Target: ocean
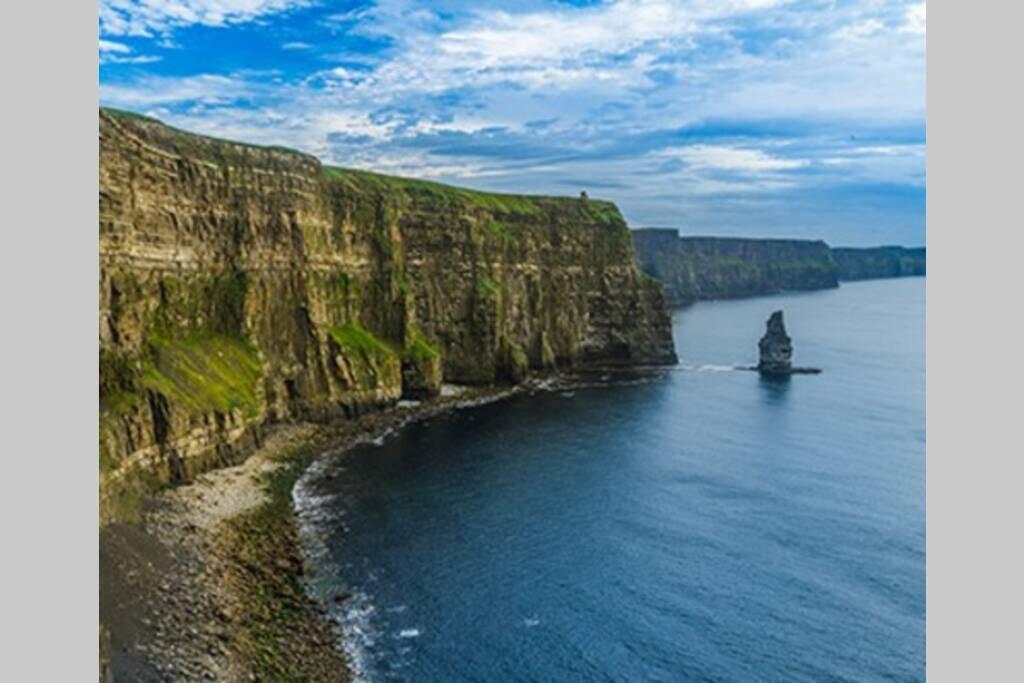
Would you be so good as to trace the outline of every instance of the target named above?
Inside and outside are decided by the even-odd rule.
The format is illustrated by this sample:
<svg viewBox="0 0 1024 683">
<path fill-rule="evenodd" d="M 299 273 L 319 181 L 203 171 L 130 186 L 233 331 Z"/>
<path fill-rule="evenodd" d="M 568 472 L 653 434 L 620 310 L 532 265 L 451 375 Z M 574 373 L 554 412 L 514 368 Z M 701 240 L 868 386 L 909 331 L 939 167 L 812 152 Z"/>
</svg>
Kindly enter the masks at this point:
<svg viewBox="0 0 1024 683">
<path fill-rule="evenodd" d="M 835 290 L 695 304 L 672 314 L 679 367 L 627 380 L 616 376 L 584 386 L 559 385 L 414 424 L 375 444 L 324 456 L 297 485 L 295 497 L 311 567 L 309 586 L 343 625 L 345 647 L 361 679 L 375 681 L 919 681 L 925 678 L 925 278 L 850 282 Z M 734 366 L 753 364 L 767 317 L 783 308 L 797 365 L 821 367 L 824 373 L 771 382 Z"/>
</svg>

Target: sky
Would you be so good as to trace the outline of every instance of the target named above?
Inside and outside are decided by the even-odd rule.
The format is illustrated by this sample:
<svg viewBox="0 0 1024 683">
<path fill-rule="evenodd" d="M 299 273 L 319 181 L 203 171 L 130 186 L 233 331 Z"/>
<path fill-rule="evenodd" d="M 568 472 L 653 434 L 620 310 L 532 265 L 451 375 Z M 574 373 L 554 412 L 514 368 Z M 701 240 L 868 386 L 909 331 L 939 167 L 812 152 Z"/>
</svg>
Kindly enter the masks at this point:
<svg viewBox="0 0 1024 683">
<path fill-rule="evenodd" d="M 456 2 L 451 0 L 99 0 L 100 103 L 146 114 L 187 130 L 254 143 L 284 145 L 316 155 L 326 163 L 504 192 L 588 196 L 616 201 L 631 227 L 675 227 L 685 234 L 821 238 L 835 245 L 925 244 L 925 3 L 902 0 L 542 0 Z"/>
</svg>

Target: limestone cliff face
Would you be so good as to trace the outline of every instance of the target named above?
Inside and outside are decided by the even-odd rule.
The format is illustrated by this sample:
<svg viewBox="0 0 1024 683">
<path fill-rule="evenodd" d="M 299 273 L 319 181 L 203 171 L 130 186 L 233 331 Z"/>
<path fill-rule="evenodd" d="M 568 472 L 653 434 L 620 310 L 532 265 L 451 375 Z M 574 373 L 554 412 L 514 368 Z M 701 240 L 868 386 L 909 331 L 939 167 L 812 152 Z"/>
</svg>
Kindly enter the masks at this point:
<svg viewBox="0 0 1024 683">
<path fill-rule="evenodd" d="M 696 237 L 680 237 L 675 229 L 640 229 L 633 232 L 640 267 L 648 274 L 664 283 L 667 297 L 675 304 L 687 304 L 698 300 L 734 298 L 791 291 L 838 287 L 837 274 L 829 246 L 824 241 Z"/>
<path fill-rule="evenodd" d="M 926 274 L 926 251 L 925 247 L 915 248 L 907 248 L 896 246 L 887 246 L 872 248 L 833 248 L 833 257 L 836 263 L 840 280 L 854 280 L 914 276 L 922 276 Z"/>
<path fill-rule="evenodd" d="M 660 286 L 636 270 L 631 235 L 614 204 L 593 200 L 499 195 L 322 166 L 316 158 L 288 150 L 250 146 L 188 134 L 136 115 L 100 110 L 100 301 L 101 513 L 112 519 L 150 484 L 189 478 L 199 470 L 234 460 L 260 435 L 261 426 L 276 420 L 358 414 L 406 397 L 436 394 L 443 380 L 467 383 L 518 382 L 532 371 L 595 364 L 656 364 L 676 361 Z"/>
</svg>

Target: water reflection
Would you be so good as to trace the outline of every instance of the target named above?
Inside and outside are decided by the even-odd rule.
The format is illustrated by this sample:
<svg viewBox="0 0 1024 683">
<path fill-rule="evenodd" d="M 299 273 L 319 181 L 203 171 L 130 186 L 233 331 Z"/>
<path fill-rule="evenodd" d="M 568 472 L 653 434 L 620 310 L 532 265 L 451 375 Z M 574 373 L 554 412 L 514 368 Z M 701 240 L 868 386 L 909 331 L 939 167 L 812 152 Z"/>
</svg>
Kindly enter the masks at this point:
<svg viewBox="0 0 1024 683">
<path fill-rule="evenodd" d="M 759 386 L 763 397 L 766 403 L 774 405 L 780 405 L 785 403 L 792 380 L 790 375 L 775 376 L 759 375 Z"/>
</svg>

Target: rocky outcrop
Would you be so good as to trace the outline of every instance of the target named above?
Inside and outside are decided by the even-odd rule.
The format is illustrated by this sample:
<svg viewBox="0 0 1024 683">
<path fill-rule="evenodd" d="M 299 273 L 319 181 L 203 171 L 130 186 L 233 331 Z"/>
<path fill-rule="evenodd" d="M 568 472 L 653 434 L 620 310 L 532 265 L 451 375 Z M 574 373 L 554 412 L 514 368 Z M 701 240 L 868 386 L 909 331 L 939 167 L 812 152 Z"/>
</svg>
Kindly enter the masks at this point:
<svg viewBox="0 0 1024 683">
<path fill-rule="evenodd" d="M 668 300 L 675 305 L 685 305 L 700 300 L 726 299 L 779 293 L 786 291 L 818 290 L 837 287 L 840 281 L 925 274 L 925 248 L 910 249 L 899 247 L 857 248 L 832 248 L 823 241 L 772 239 L 680 237 L 676 229 L 646 228 L 633 231 L 639 265 L 643 271 L 664 284 Z"/>
<path fill-rule="evenodd" d="M 681 237 L 675 229 L 637 229 L 634 233 L 638 262 L 643 271 L 666 285 L 666 295 L 673 304 L 681 305 L 700 300 L 737 298 L 788 291 L 823 289 L 838 286 L 837 274 L 829 246 L 822 241 L 701 237 Z"/>
<path fill-rule="evenodd" d="M 140 493 L 164 482 L 187 480 L 200 470 L 235 461 L 262 437 L 262 425 L 279 420 L 354 416 L 400 399 L 437 394 L 442 381 L 479 384 L 519 381 L 533 372 L 593 365 L 674 363 L 670 321 L 660 287 L 637 270 L 629 230 L 614 204 L 592 199 L 498 195 L 324 166 L 316 158 L 289 150 L 240 144 L 189 134 L 133 114 L 100 110 L 100 389 L 101 515 L 106 520 L 126 512 Z"/>
<path fill-rule="evenodd" d="M 834 248 L 832 252 L 840 280 L 856 280 L 913 276 L 926 276 L 926 247 L 908 248 L 896 246 L 886 246 L 873 248 Z"/>
<path fill-rule="evenodd" d="M 791 362 L 793 350 L 791 340 L 786 331 L 783 318 L 783 312 L 779 310 L 772 313 L 767 322 L 765 335 L 759 340 L 759 362 L 757 368 L 762 374 L 777 375 L 789 374 L 792 368 Z"/>
<path fill-rule="evenodd" d="M 783 317 L 783 311 L 777 310 L 771 314 L 767 322 L 765 335 L 759 340 L 759 362 L 757 366 L 750 369 L 756 369 L 765 377 L 784 377 L 794 374 L 817 374 L 821 372 L 820 368 L 800 367 L 793 367 L 792 362 L 793 348 L 792 341 L 786 330 Z"/>
</svg>

